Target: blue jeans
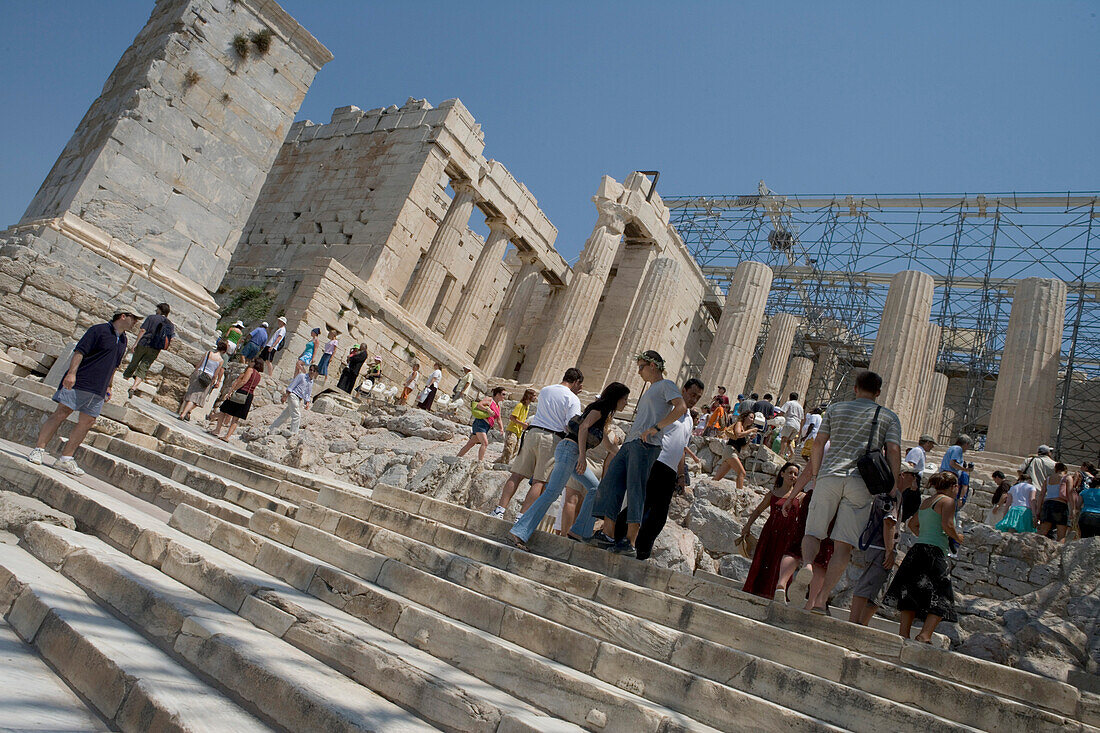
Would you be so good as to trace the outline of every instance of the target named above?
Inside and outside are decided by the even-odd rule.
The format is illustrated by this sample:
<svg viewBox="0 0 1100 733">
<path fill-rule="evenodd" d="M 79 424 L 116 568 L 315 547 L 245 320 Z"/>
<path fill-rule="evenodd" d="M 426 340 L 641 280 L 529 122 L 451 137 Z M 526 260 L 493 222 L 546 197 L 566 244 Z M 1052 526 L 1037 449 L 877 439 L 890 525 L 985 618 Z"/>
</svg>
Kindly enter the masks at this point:
<svg viewBox="0 0 1100 733">
<path fill-rule="evenodd" d="M 576 473 L 576 466 L 579 456 L 579 448 L 577 443 L 569 439 L 561 439 L 555 449 L 553 469 L 541 494 L 519 521 L 518 520 L 509 532 L 526 542 L 534 532 L 553 503 L 561 495 L 570 477 L 574 478 L 587 488 L 587 496 L 592 496 L 599 482 L 592 470 L 586 467 L 585 473 Z"/>
<path fill-rule="evenodd" d="M 628 504 L 627 521 L 632 524 L 640 524 L 643 518 L 647 479 L 651 469 L 660 453 L 660 446 L 643 443 L 639 438 L 625 443 L 608 464 L 598 488 L 593 515 L 615 521 L 622 507 L 624 495 Z"/>
</svg>

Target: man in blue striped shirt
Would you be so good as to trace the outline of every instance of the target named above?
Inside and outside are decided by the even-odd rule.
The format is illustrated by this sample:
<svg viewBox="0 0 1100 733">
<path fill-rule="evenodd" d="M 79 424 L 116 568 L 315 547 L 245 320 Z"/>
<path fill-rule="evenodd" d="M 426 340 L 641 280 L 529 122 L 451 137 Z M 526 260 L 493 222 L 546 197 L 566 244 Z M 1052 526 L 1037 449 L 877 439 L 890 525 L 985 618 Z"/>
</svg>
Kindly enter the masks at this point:
<svg viewBox="0 0 1100 733">
<path fill-rule="evenodd" d="M 311 405 L 314 380 L 318 373 L 318 366 L 314 364 L 309 366 L 308 373 L 296 375 L 284 392 L 281 402 L 287 405 L 281 414 L 273 421 L 268 430 L 268 434 L 274 434 L 282 424 L 288 420 L 290 421 L 289 436 L 296 435 L 300 428 L 302 415 L 302 405 L 308 410 Z"/>
</svg>

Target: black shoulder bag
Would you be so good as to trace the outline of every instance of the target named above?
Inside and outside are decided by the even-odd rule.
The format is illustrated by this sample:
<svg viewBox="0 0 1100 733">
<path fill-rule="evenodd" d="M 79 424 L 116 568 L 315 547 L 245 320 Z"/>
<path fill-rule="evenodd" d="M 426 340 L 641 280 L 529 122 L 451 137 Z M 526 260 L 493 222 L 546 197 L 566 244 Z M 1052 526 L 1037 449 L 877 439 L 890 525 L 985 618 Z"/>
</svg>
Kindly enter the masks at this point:
<svg viewBox="0 0 1100 733">
<path fill-rule="evenodd" d="M 865 452 L 857 461 L 857 468 L 870 494 L 875 495 L 883 494 L 892 490 L 894 486 L 894 476 L 882 449 L 872 451 L 872 443 L 875 435 L 881 409 L 881 405 L 876 407 Z"/>
</svg>

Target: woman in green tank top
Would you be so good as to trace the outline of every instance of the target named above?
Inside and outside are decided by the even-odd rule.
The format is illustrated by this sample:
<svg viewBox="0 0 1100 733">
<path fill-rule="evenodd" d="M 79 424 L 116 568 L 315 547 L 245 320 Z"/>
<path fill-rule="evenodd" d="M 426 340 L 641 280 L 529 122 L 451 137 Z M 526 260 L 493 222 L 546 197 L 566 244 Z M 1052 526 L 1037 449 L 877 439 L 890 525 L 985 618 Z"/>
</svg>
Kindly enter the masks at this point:
<svg viewBox="0 0 1100 733">
<path fill-rule="evenodd" d="M 916 515 L 910 518 L 908 525 L 917 536 L 916 544 L 908 551 L 884 599 L 884 603 L 898 607 L 901 616 L 899 634 L 904 638 L 910 638 L 911 628 L 917 616 L 924 621 L 916 640 L 929 644 L 936 627 L 941 620 L 956 621 L 953 593 L 947 556 L 949 538 L 961 543 L 962 539 L 954 525 L 955 492 L 957 487 L 957 478 L 953 473 L 944 471 L 932 476 L 928 483 L 935 493 L 923 501 Z"/>
</svg>

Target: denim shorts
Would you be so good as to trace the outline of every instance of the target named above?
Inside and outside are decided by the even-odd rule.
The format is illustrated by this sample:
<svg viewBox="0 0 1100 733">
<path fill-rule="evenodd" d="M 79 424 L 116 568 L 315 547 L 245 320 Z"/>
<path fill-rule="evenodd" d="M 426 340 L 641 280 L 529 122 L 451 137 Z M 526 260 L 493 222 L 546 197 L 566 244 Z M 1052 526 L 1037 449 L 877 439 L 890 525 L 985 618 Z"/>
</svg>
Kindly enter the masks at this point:
<svg viewBox="0 0 1100 733">
<path fill-rule="evenodd" d="M 487 420 L 478 418 L 472 422 L 472 434 L 485 433 L 490 433 L 491 427 Z"/>
<path fill-rule="evenodd" d="M 99 417 L 104 403 L 104 397 L 88 391 L 59 388 L 53 397 L 54 401 L 76 412 L 93 417 Z"/>
</svg>

